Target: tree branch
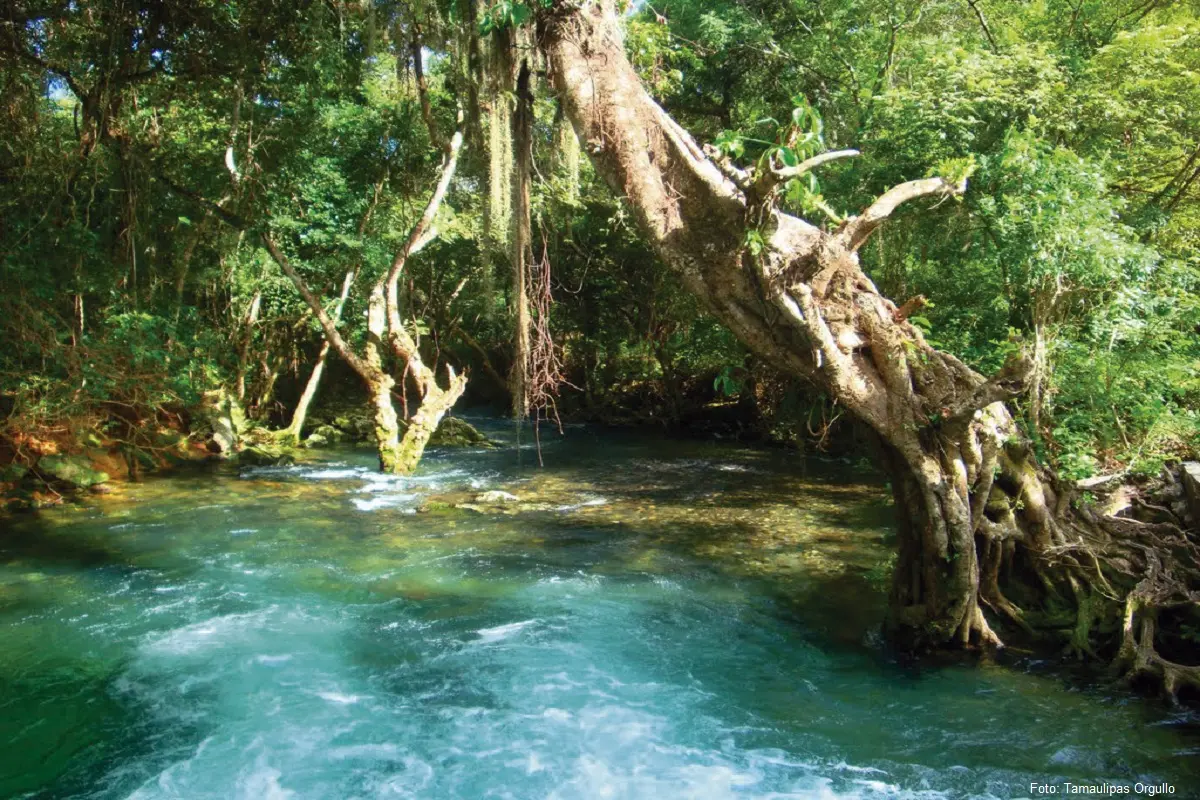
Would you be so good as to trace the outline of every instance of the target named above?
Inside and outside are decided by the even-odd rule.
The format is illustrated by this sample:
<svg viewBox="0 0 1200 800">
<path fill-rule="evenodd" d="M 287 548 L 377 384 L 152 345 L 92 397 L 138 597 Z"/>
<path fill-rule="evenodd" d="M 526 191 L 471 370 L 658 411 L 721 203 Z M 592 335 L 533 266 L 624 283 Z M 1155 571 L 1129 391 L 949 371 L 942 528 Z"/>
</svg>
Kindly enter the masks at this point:
<svg viewBox="0 0 1200 800">
<path fill-rule="evenodd" d="M 852 148 L 838 151 L 830 151 L 810 158 L 793 167 L 778 169 L 772 165 L 771 173 L 774 178 L 780 182 L 800 177 L 820 166 L 831 161 L 858 156 L 861 152 Z"/>
<path fill-rule="evenodd" d="M 397 253 L 387 274 L 383 280 L 385 294 L 389 334 L 388 339 L 397 357 L 407 361 L 423 391 L 427 393 L 430 387 L 436 387 L 436 376 L 421 361 L 417 345 L 405 329 L 399 313 L 398 298 L 398 285 L 399 277 L 409 257 L 424 248 L 438 233 L 433 221 L 443 201 L 456 170 L 459 155 L 464 140 L 461 125 L 463 116 L 460 110 L 459 115 L 460 129 L 455 132 L 451 139 L 443 161 L 442 174 L 424 211 L 410 233 L 404 245 Z"/>
<path fill-rule="evenodd" d="M 1025 356 L 1018 356 L 1009 359 L 1001 369 L 994 376 L 978 385 L 971 394 L 953 403 L 943 410 L 942 425 L 947 428 L 968 423 L 973 419 L 976 412 L 996 402 L 1008 400 L 1022 391 L 1033 368 L 1033 363 Z"/>
<path fill-rule="evenodd" d="M 223 222 L 240 231 L 246 231 L 250 226 L 249 221 L 236 213 L 228 210 L 197 192 L 182 186 L 169 177 L 160 169 L 155 172 L 157 178 L 165 183 L 170 190 L 191 200 L 219 217 Z"/>
<path fill-rule="evenodd" d="M 53 66 L 44 60 L 22 48 L 13 47 L 4 49 L 0 52 L 7 52 L 61 78 L 76 97 L 81 103 L 87 98 L 87 94 L 67 69 Z"/>
<path fill-rule="evenodd" d="M 724 155 L 714 146 L 706 144 L 703 147 L 703 152 L 722 174 L 732 182 L 736 187 L 744 192 L 748 190 L 752 184 L 752 177 L 749 171 L 737 167 L 728 157 Z"/>
<path fill-rule="evenodd" d="M 441 177 L 421 217 L 411 231 L 404 245 L 396 254 L 385 280 L 387 286 L 391 287 L 395 285 L 407 259 L 417 248 L 418 243 L 425 244 L 422 240 L 427 234 L 444 198 L 456 170 L 458 158 L 463 142 L 463 135 L 460 128 L 452 137 L 449 148 L 443 161 Z M 461 121 L 462 116 L 461 111 L 459 115 Z"/>
<path fill-rule="evenodd" d="M 932 196 L 943 197 L 959 196 L 965 192 L 967 183 L 965 178 L 958 184 L 953 184 L 941 177 L 936 177 L 902 183 L 890 189 L 873 202 L 861 215 L 852 217 L 847 221 L 838 235 L 849 250 L 856 251 L 870 236 L 895 210 L 900 204 L 923 197 Z"/>
<path fill-rule="evenodd" d="M 260 236 L 262 243 L 272 258 L 294 285 L 319 321 L 327 340 L 338 353 L 360 376 L 369 381 L 374 377 L 373 371 L 366 362 L 354 353 L 338 332 L 336 324 L 330 317 L 322 304 L 312 292 L 303 279 L 296 271 L 268 233 L 264 231 Z"/>
<path fill-rule="evenodd" d="M 415 21 L 412 25 L 412 34 L 410 40 L 410 47 L 414 73 L 422 115 L 430 136 L 431 142 L 440 150 L 448 153 L 450 146 L 440 134 L 433 116 L 428 89 L 428 83 L 423 69 L 422 43 L 419 25 Z"/>
<path fill-rule="evenodd" d="M 991 30 L 981 9 L 978 5 L 978 0 L 966 0 L 969 6 L 976 16 L 991 48 L 994 52 L 998 52 L 998 47 Z"/>
</svg>

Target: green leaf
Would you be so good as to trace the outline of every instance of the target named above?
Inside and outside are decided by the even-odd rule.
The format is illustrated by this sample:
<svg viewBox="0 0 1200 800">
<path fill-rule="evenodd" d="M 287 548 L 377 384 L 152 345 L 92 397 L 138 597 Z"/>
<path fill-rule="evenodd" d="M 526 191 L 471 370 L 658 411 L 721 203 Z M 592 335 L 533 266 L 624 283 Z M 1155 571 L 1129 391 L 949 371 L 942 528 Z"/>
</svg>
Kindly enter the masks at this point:
<svg viewBox="0 0 1200 800">
<path fill-rule="evenodd" d="M 522 3 L 513 3 L 509 15 L 509 21 L 513 26 L 517 26 L 529 21 L 532 17 L 532 10 L 527 6 Z"/>
</svg>

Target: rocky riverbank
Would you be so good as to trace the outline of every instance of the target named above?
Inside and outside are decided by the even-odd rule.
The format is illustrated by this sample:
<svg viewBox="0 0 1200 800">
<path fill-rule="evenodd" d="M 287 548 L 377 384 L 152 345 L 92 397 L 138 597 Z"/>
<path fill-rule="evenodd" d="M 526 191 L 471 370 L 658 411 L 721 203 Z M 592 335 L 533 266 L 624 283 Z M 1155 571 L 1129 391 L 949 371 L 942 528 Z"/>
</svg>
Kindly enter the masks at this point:
<svg viewBox="0 0 1200 800">
<path fill-rule="evenodd" d="M 67 425 L 54 436 L 24 436 L 8 451 L 0 454 L 0 514 L 33 511 L 90 495 L 113 493 L 122 482 L 187 466 L 214 463 L 251 466 L 288 464 L 304 458 L 306 451 L 337 445 L 372 443 L 373 427 L 368 410 L 355 405 L 321 407 L 312 414 L 313 430 L 299 445 L 288 441 L 281 433 L 249 420 L 235 397 L 222 389 L 206 393 L 200 404 L 173 418 L 174 424 L 146 423 L 134 437 L 105 436 L 103 429 L 91 424 Z M 468 423 L 454 417 L 445 417 L 430 443 L 434 446 L 493 447 L 494 443 Z"/>
</svg>

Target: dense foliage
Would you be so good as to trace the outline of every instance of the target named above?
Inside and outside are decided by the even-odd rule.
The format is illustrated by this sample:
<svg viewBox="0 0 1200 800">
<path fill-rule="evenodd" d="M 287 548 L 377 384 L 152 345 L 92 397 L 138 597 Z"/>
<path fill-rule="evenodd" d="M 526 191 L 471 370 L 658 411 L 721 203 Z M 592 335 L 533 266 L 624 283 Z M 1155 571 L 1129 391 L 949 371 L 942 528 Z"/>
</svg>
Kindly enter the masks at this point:
<svg viewBox="0 0 1200 800">
<path fill-rule="evenodd" d="M 471 32 L 494 38 L 530 23 L 529 7 L 511 2 L 285 4 L 264 0 L 200 3 L 23 1 L 0 19 L 0 270 L 0 395 L 7 449 L 20 449 L 21 438 L 151 420 L 184 410 L 217 385 L 237 387 L 254 414 L 283 423 L 321 344 L 320 328 L 254 234 L 269 230 L 313 289 L 332 305 L 347 271 L 357 275 L 344 318 L 349 340 L 364 338 L 366 289 L 385 268 L 423 205 L 459 105 L 513 103 L 510 92 L 485 93 Z M 853 146 L 862 152 L 788 192 L 785 205 L 832 225 L 894 183 L 933 173 L 971 176 L 964 200 L 902 213 L 862 253 L 873 279 L 897 303 L 923 295 L 913 318 L 939 346 L 988 374 L 1018 347 L 1035 357 L 1038 372 L 1020 406 L 1045 455 L 1070 478 L 1119 469 L 1153 471 L 1162 460 L 1196 451 L 1200 429 L 1200 6 L 1186 2 L 1005 3 L 952 0 L 666 0 L 629 9 L 627 49 L 661 103 L 702 141 L 716 143 L 742 162 Z M 542 94 L 534 111 L 533 244 L 552 267 L 550 327 L 565 359 L 561 408 L 578 413 L 679 423 L 715 400 L 783 438 L 825 437 L 838 409 L 752 359 L 677 283 L 639 239 L 627 209 L 596 179 L 551 97 Z M 474 396 L 503 402 L 512 350 L 507 258 L 486 194 L 504 164 L 491 157 L 499 115 L 468 107 L 465 160 L 438 218 L 439 237 L 405 268 L 404 309 L 430 363 L 472 367 Z"/>
</svg>

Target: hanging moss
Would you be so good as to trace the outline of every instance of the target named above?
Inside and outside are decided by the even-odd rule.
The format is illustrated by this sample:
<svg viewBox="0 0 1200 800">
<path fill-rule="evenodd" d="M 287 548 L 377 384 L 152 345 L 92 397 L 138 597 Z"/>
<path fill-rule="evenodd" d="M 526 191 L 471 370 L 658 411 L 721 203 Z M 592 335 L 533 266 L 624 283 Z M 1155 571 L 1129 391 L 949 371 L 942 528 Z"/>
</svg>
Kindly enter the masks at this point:
<svg viewBox="0 0 1200 800">
<path fill-rule="evenodd" d="M 511 218 L 511 189 L 513 181 L 513 167 L 510 105 L 507 98 L 501 95 L 493 98 L 488 111 L 489 141 L 489 202 L 486 223 L 488 237 L 500 245 L 507 244 Z"/>
<path fill-rule="evenodd" d="M 571 205 L 577 205 L 579 201 L 580 151 L 579 142 L 572 125 L 565 117 L 560 117 L 557 135 L 557 139 L 561 177 L 564 187 L 564 201 Z"/>
</svg>

